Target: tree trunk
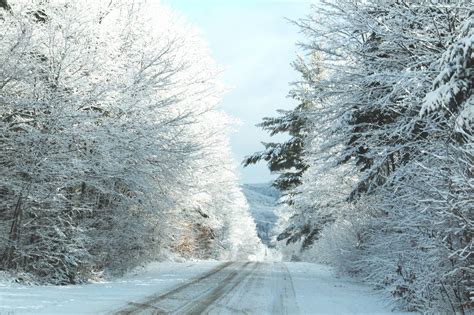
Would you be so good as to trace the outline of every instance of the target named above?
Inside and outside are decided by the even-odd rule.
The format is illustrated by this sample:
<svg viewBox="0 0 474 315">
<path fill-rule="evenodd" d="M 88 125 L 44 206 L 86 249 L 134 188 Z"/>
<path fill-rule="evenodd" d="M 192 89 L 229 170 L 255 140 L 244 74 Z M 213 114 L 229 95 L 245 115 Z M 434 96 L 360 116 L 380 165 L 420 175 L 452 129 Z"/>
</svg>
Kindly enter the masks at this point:
<svg viewBox="0 0 474 315">
<path fill-rule="evenodd" d="M 14 253 L 20 234 L 20 227 L 22 219 L 22 195 L 21 193 L 15 206 L 14 219 L 10 230 L 8 242 L 8 246 L 5 250 L 2 263 L 6 268 L 12 268 L 12 262 Z"/>
</svg>

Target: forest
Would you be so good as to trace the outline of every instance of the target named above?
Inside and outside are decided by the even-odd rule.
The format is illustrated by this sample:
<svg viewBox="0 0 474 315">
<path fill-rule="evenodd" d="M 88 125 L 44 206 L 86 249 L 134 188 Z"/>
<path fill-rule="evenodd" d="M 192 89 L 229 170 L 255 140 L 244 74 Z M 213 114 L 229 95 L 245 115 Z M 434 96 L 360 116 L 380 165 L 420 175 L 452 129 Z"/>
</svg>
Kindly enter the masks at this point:
<svg viewBox="0 0 474 315">
<path fill-rule="evenodd" d="M 59 284 L 78 283 L 110 275 L 118 275 L 146 262 L 178 256 L 185 258 L 237 259 L 262 250 L 243 195 L 239 188 L 226 136 L 229 119 L 217 106 L 224 89 L 219 82 L 219 68 L 210 57 L 205 44 L 198 38 L 194 29 L 168 9 L 145 1 L 45 1 L 14 0 L 0 3 L 0 167 L 0 270 L 9 270 L 22 282 Z"/>
<path fill-rule="evenodd" d="M 306 53 L 294 61 L 293 65 L 301 78 L 293 84 L 289 95 L 300 103 L 293 110 L 279 111 L 277 116 L 264 118 L 260 127 L 272 134 L 288 135 L 288 141 L 264 143 L 265 149 L 247 157 L 243 165 L 266 161 L 271 171 L 280 175 L 273 183 L 283 194 L 279 205 L 280 216 L 277 244 L 287 259 L 320 262 L 336 267 L 341 272 L 352 275 L 388 295 L 404 310 L 434 313 L 462 313 L 472 311 L 474 303 L 474 3 L 470 1 L 375 1 L 339 0 L 318 2 L 304 18 L 293 22 L 306 39 L 300 44 Z"/>
<path fill-rule="evenodd" d="M 19 283 L 56 285 L 79 284 L 121 276 L 138 266 L 157 261 L 188 261 L 193 260 L 243 261 L 275 259 L 281 255 L 284 261 L 324 264 L 369 286 L 392 300 L 395 310 L 430 313 L 468 313 L 474 310 L 474 8 L 473 0 L 440 1 L 368 0 L 317 0 L 302 18 L 290 22 L 305 38 L 298 45 L 303 51 L 291 63 L 300 78 L 288 85 L 289 97 L 299 104 L 291 110 L 279 110 L 275 116 L 264 117 L 259 126 L 272 136 L 283 135 L 285 140 L 263 143 L 263 150 L 247 156 L 242 164 L 246 167 L 264 161 L 276 178 L 271 184 L 279 191 L 258 195 L 259 186 L 243 186 L 244 192 L 264 200 L 259 220 L 265 231 L 258 234 L 240 183 L 227 135 L 234 122 L 219 106 L 227 88 L 222 82 L 222 68 L 215 62 L 200 32 L 174 11 L 154 0 L 0 0 L 0 273 L 7 273 Z M 274 216 L 270 197 L 280 198 Z"/>
</svg>

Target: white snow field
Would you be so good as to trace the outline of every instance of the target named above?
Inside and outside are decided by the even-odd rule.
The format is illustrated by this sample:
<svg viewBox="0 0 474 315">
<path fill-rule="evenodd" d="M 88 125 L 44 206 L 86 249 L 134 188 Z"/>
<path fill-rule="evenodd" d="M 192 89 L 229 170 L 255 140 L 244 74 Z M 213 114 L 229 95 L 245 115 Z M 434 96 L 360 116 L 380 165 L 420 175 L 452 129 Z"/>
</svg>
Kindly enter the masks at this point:
<svg viewBox="0 0 474 315">
<path fill-rule="evenodd" d="M 0 314 L 202 314 L 383 314 L 390 313 L 390 309 L 381 298 L 368 288 L 355 283 L 350 280 L 336 277 L 329 267 L 311 263 L 249 262 L 190 262 L 186 263 L 153 263 L 139 274 L 132 275 L 112 281 L 85 285 L 32 287 L 3 283 L 0 287 Z"/>
</svg>

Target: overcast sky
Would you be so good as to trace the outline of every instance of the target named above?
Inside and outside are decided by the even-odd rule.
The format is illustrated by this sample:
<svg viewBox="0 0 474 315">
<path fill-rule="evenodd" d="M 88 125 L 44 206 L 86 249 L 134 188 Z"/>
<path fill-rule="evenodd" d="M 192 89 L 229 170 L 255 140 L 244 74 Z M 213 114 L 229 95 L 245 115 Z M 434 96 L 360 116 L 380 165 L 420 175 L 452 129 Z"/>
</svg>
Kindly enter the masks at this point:
<svg viewBox="0 0 474 315">
<path fill-rule="evenodd" d="M 298 79 L 297 73 L 290 66 L 298 49 L 295 44 L 301 38 L 296 27 L 284 19 L 297 19 L 306 15 L 312 0 L 161 0 L 166 4 L 186 17 L 189 22 L 200 29 L 204 38 L 208 42 L 212 56 L 224 69 L 224 81 L 233 89 L 223 97 L 222 106 L 227 113 L 242 122 L 231 135 L 231 144 L 234 158 L 239 165 L 245 156 L 263 149 L 261 142 L 270 140 L 266 133 L 254 126 L 265 116 L 274 116 L 277 109 L 288 109 L 295 106 L 294 101 L 288 98 L 289 82 Z M 265 164 L 239 168 L 242 183 L 269 182 L 272 178 Z"/>
</svg>

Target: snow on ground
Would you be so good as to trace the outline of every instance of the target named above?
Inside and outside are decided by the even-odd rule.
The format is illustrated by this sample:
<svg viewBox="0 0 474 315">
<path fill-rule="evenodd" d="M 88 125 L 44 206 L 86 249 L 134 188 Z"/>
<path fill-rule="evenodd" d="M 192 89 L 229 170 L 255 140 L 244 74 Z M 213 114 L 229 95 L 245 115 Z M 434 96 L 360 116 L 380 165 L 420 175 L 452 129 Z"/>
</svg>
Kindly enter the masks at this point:
<svg viewBox="0 0 474 315">
<path fill-rule="evenodd" d="M 196 311 L 213 314 L 247 313 L 254 314 L 271 314 L 275 313 L 298 314 L 381 314 L 390 313 L 390 309 L 380 297 L 366 287 L 344 278 L 337 278 L 329 267 L 308 263 L 273 263 L 251 262 L 246 263 L 198 262 L 189 263 L 154 263 L 147 267 L 142 273 L 107 282 L 83 285 L 56 287 L 28 287 L 19 285 L 3 284 L 0 288 L 0 314 L 101 314 L 121 310 L 150 312 L 160 310 L 177 314 Z"/>
<path fill-rule="evenodd" d="M 286 263 L 294 285 L 296 300 L 301 314 L 313 314 L 317 313 L 334 314 L 381 314 L 392 313 L 387 301 L 371 289 L 351 279 L 343 277 L 337 277 L 330 267 L 318 264 L 298 262 L 299 263 Z"/>
<path fill-rule="evenodd" d="M 93 314 L 104 313 L 116 309 L 128 301 L 143 298 L 159 291 L 165 291 L 178 285 L 184 283 L 200 274 L 208 271 L 221 263 L 218 262 L 190 262 L 186 263 L 152 263 L 138 274 L 132 274 L 119 279 L 98 283 L 81 285 L 59 286 L 24 286 L 16 284 L 10 284 L 0 283 L 0 314 Z"/>
</svg>

